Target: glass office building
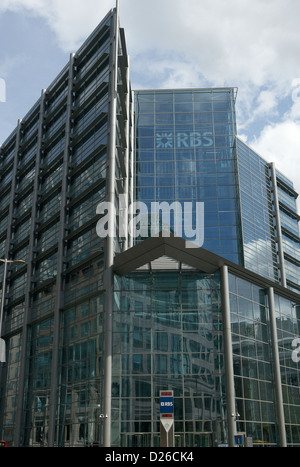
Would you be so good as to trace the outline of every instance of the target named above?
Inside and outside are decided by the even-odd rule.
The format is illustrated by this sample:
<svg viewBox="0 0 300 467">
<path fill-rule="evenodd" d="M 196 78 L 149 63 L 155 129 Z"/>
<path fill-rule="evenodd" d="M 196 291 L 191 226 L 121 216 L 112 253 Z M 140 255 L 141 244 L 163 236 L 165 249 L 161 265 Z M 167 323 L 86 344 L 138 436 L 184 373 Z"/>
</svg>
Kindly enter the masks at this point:
<svg viewBox="0 0 300 467">
<path fill-rule="evenodd" d="M 298 195 L 295 191 L 292 182 L 276 169 L 273 163 L 268 163 L 254 151 L 238 138 L 236 138 L 236 146 L 239 182 L 242 228 L 243 256 L 245 267 L 255 271 L 299 293 L 299 256 L 300 252 L 298 216 L 296 202 Z"/>
<path fill-rule="evenodd" d="M 195 212 L 196 201 L 203 203 L 204 215 L 204 240 L 203 247 L 232 261 L 242 265 L 241 228 L 237 168 L 234 146 L 236 132 L 235 109 L 236 89 L 232 88 L 224 89 L 173 90 L 141 91 L 135 92 L 136 176 L 136 199 L 146 203 L 166 201 L 170 203 L 177 200 L 181 204 L 190 202 Z M 175 221 L 173 226 L 171 218 L 171 229 L 176 230 L 176 215 L 174 215 Z M 185 228 L 181 228 L 183 236 Z"/>
<path fill-rule="evenodd" d="M 96 231 L 98 205 L 104 198 L 114 202 L 116 191 L 131 193 L 129 175 L 131 152 L 131 110 L 128 65 L 124 31 L 120 28 L 116 11 L 112 10 L 103 20 L 49 87 L 43 91 L 40 98 L 1 147 L 0 253 L 0 257 L 25 261 L 26 265 L 11 265 L 7 274 L 2 335 L 5 339 L 7 356 L 5 364 L 1 364 L 1 435 L 12 445 L 22 446 L 37 445 L 79 445 L 99 438 L 99 432 L 88 429 L 90 419 L 104 411 L 104 325 L 103 309 L 105 301 L 104 284 L 109 282 L 104 271 L 111 267 L 111 252 L 121 250 L 125 245 L 116 238 L 111 241 L 99 238 Z M 4 265 L 0 263 L 0 280 L 3 285 Z M 115 187 L 111 184 L 117 179 L 119 184 Z"/>
<path fill-rule="evenodd" d="M 295 191 L 291 182 L 236 136 L 235 106 L 236 88 L 132 91 L 124 30 L 119 26 L 118 8 L 111 10 L 40 98 L 0 148 L 0 259 L 25 260 L 25 264 L 9 263 L 7 272 L 0 261 L 0 278 L 5 296 L 1 339 L 5 340 L 6 358 L 0 364 L 0 436 L 12 446 L 43 446 L 158 447 L 160 443 L 160 391 L 174 390 L 174 410 L 175 446 L 182 447 L 233 445 L 235 433 L 244 433 L 253 446 L 300 446 L 299 362 L 295 338 L 299 337 L 300 243 Z M 156 233 L 169 227 L 169 235 L 132 237 L 128 222 L 134 218 L 133 201 L 143 202 L 149 209 L 152 203 L 190 203 L 192 214 L 189 232 L 195 227 L 195 203 L 202 203 L 204 215 L 204 244 L 191 249 L 185 230 L 177 237 L 179 217 L 171 211 L 169 226 L 163 216 Z M 96 226 L 105 215 L 102 201 L 115 207 L 114 235 L 100 236 Z M 149 233 L 153 218 L 146 217 Z"/>
<path fill-rule="evenodd" d="M 113 405 L 115 409 L 115 419 L 112 426 L 114 445 L 131 446 L 159 446 L 159 389 L 174 390 L 176 446 L 202 446 L 233 445 L 234 433 L 245 433 L 254 446 L 299 446 L 300 399 L 299 394 L 299 364 L 293 356 L 293 341 L 299 333 L 299 295 L 259 275 L 203 249 L 188 250 L 182 238 L 150 238 L 119 256 L 115 260 L 116 271 L 114 325 Z"/>
</svg>

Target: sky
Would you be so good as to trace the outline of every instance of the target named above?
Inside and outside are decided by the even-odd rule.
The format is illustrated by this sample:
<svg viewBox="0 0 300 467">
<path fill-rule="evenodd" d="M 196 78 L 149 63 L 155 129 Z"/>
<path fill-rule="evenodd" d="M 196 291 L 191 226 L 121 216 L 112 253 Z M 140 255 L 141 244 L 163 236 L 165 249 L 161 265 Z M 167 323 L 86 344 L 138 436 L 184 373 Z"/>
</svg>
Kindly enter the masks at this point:
<svg viewBox="0 0 300 467">
<path fill-rule="evenodd" d="M 300 191 L 300 0 L 120 0 L 120 22 L 125 31 L 131 67 L 131 80 L 133 89 L 212 87 L 230 86 L 238 89 L 236 106 L 238 135 L 265 159 L 276 163 L 276 167 L 294 182 L 296 190 Z M 75 52 L 107 13 L 115 4 L 115 0 L 1 0 L 0 7 L 0 143 L 1 145 L 38 99 L 43 88 L 47 88 L 68 61 L 70 53 Z"/>
</svg>

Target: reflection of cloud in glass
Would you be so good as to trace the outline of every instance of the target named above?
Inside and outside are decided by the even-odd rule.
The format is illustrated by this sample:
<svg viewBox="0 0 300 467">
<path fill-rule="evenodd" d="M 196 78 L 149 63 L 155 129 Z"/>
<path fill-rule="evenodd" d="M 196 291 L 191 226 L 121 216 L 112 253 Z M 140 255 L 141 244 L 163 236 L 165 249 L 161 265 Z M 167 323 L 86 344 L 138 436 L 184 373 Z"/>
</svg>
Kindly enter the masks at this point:
<svg viewBox="0 0 300 467">
<path fill-rule="evenodd" d="M 272 244 L 271 240 L 260 239 L 248 241 L 246 238 L 244 242 L 245 262 L 245 267 L 259 274 L 270 278 L 274 280 L 276 279 L 278 274 L 277 269 L 276 256 L 274 259 L 273 253 Z"/>
</svg>

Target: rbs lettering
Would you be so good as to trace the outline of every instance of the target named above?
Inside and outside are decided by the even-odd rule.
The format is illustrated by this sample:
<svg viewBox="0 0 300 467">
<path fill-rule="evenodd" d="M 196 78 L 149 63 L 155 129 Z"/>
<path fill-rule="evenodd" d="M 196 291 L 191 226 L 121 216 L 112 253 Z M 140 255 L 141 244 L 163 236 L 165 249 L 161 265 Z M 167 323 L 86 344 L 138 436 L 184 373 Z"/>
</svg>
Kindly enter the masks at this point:
<svg viewBox="0 0 300 467">
<path fill-rule="evenodd" d="M 163 414 L 172 414 L 174 411 L 174 402 L 173 397 L 161 397 L 160 400 L 160 413 Z"/>
<path fill-rule="evenodd" d="M 174 134 L 173 132 L 158 132 L 156 135 L 156 149 L 172 149 L 176 148 L 178 149 L 200 147 L 209 147 L 213 146 L 213 137 L 211 132 L 204 132 L 202 133 L 194 131 L 188 132 L 181 132 L 181 131 Z"/>
</svg>

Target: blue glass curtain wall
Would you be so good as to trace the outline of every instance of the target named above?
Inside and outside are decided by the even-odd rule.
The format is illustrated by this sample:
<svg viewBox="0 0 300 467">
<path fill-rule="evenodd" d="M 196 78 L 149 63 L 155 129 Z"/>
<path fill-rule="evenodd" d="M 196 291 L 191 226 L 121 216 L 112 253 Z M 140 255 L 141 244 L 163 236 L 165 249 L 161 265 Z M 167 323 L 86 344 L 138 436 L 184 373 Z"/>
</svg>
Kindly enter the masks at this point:
<svg viewBox="0 0 300 467">
<path fill-rule="evenodd" d="M 183 91 L 135 91 L 136 151 L 136 200 L 145 202 L 150 207 L 151 202 L 192 202 L 194 211 L 196 202 L 204 202 L 204 248 L 242 265 L 241 255 L 239 198 L 236 167 L 236 157 L 234 149 L 235 127 L 235 89 L 230 89 L 205 91 L 201 90 Z M 170 222 L 175 231 L 177 221 L 172 218 Z M 184 228 L 180 225 L 180 230 L 185 238 Z M 195 216 L 192 221 L 195 228 Z"/>
<path fill-rule="evenodd" d="M 273 280 L 278 281 L 279 279 L 276 237 L 274 222 L 272 198 L 270 177 L 268 164 L 256 153 L 238 138 L 236 139 L 237 148 L 237 155 L 241 204 L 242 227 L 244 256 L 244 263 L 245 267 Z"/>
</svg>

